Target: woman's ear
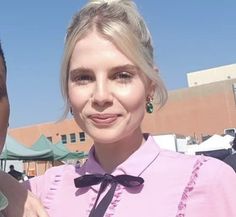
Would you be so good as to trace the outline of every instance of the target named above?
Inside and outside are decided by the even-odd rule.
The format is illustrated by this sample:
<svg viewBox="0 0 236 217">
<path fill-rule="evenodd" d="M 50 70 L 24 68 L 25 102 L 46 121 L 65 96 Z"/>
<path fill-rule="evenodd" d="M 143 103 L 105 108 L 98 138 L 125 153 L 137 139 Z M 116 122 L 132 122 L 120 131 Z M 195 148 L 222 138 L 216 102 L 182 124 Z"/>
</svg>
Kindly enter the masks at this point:
<svg viewBox="0 0 236 217">
<path fill-rule="evenodd" d="M 148 87 L 148 93 L 147 93 L 149 97 L 154 98 L 155 93 L 157 88 L 157 83 L 152 80 L 150 80 Z M 157 75 L 159 72 L 158 68 L 157 68 L 155 65 L 153 69 L 156 71 Z"/>
<path fill-rule="evenodd" d="M 150 81 L 150 83 L 148 89 L 148 95 L 149 97 L 154 98 L 154 97 L 156 90 L 157 85 L 156 84 L 154 81 Z"/>
</svg>

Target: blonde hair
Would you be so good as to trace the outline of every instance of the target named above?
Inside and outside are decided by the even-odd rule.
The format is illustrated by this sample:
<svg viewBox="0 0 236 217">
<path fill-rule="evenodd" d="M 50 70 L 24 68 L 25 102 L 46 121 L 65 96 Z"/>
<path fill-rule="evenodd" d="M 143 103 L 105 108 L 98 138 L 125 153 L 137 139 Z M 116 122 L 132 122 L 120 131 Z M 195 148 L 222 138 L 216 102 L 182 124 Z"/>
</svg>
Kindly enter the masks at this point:
<svg viewBox="0 0 236 217">
<path fill-rule="evenodd" d="M 64 115 L 66 116 L 69 111 L 68 82 L 68 76 L 70 60 L 73 50 L 77 42 L 95 29 L 99 33 L 114 44 L 151 80 L 153 81 L 156 86 L 157 105 L 163 106 L 167 99 L 167 91 L 157 71 L 154 67 L 153 49 L 151 35 L 146 25 L 144 20 L 138 11 L 136 4 L 130 0 L 90 0 L 79 12 L 75 14 L 68 28 L 65 40 L 65 44 L 64 53 L 61 70 L 61 87 L 66 106 Z"/>
</svg>

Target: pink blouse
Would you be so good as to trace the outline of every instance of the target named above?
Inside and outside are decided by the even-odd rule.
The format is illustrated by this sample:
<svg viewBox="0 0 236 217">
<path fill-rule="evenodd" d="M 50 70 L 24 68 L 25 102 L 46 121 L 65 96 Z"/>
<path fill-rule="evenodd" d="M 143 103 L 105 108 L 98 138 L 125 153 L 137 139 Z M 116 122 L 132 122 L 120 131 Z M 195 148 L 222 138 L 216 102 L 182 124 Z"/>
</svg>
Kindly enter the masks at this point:
<svg viewBox="0 0 236 217">
<path fill-rule="evenodd" d="M 142 187 L 131 189 L 118 185 L 115 192 L 113 199 L 106 212 L 105 217 L 125 217 L 130 216 L 151 217 L 155 216 L 164 217 L 236 217 L 236 175 L 231 167 L 220 161 L 212 158 L 200 156 L 190 156 L 161 149 L 150 135 L 146 142 L 124 162 L 116 168 L 112 175 L 128 174 L 135 176 L 140 176 L 145 180 Z M 43 175 L 29 180 L 26 184 L 42 201 L 50 217 L 88 217 L 97 196 L 99 185 L 78 189 L 74 185 L 74 179 L 84 174 L 101 173 L 105 173 L 94 158 L 94 148 L 91 148 L 87 162 L 81 167 L 66 165 L 51 168 Z M 101 198 L 106 194 L 106 190 L 101 196 Z"/>
</svg>

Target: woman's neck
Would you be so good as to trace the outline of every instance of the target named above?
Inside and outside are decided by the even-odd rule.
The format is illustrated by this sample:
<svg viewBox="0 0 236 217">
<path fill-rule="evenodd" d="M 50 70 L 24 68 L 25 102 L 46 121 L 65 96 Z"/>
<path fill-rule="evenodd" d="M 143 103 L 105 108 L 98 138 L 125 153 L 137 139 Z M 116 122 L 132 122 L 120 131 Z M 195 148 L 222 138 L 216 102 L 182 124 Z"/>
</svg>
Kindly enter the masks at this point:
<svg viewBox="0 0 236 217">
<path fill-rule="evenodd" d="M 145 140 L 144 141 L 143 135 L 140 128 L 139 128 L 126 137 L 116 142 L 109 144 L 103 144 L 95 142 L 94 144 L 95 148 L 95 157 L 100 164 L 103 169 L 108 173 L 112 173 L 116 167 L 126 160 L 133 153 L 143 144 Z"/>
</svg>

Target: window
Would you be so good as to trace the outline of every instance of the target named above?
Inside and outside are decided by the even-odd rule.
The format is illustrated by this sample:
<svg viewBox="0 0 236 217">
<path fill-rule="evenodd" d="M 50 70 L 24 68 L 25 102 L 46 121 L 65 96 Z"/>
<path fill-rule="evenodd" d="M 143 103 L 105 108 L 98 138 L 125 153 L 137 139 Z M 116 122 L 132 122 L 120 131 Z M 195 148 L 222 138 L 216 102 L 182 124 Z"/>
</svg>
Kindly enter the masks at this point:
<svg viewBox="0 0 236 217">
<path fill-rule="evenodd" d="M 85 133 L 83 132 L 79 132 L 79 137 L 81 142 L 85 141 Z"/>
<path fill-rule="evenodd" d="M 61 135 L 61 140 L 63 144 L 66 144 L 67 142 L 67 136 L 65 135 Z"/>
<path fill-rule="evenodd" d="M 70 142 L 72 143 L 76 143 L 76 137 L 75 133 L 71 133 L 70 136 Z"/>
<path fill-rule="evenodd" d="M 52 137 L 51 136 L 49 137 L 46 138 L 51 142 L 52 142 Z"/>
</svg>

